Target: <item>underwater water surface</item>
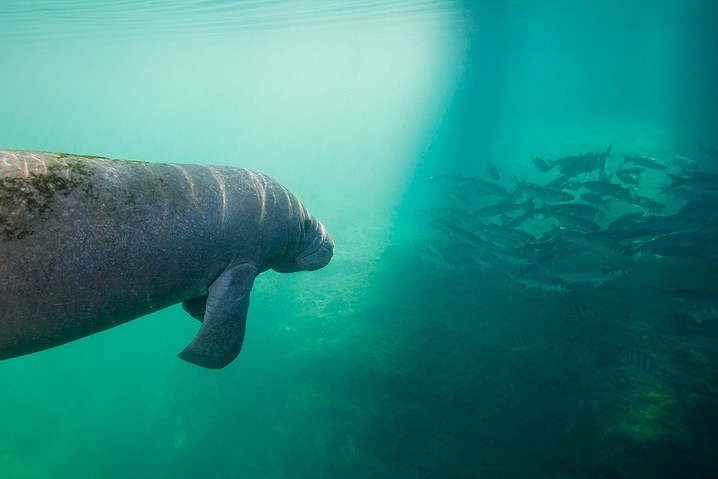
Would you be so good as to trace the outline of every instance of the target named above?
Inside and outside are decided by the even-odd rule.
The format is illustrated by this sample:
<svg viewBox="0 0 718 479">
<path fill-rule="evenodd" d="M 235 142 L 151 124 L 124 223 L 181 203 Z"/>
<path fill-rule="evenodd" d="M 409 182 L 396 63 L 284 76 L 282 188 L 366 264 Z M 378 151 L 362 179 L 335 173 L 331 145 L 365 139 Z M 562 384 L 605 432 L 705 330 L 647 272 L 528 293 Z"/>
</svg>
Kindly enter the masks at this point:
<svg viewBox="0 0 718 479">
<path fill-rule="evenodd" d="M 369 478 L 603 478 L 716 477 L 718 436 L 718 92 L 717 38 L 718 6 L 702 1 L 294 1 L 74 1 L 2 2 L 0 16 L 0 148 L 64 152 L 148 161 L 240 166 L 266 173 L 288 187 L 329 230 L 337 246 L 330 265 L 312 273 L 263 274 L 254 285 L 244 346 L 238 359 L 221 371 L 206 370 L 176 359 L 199 326 L 179 305 L 53 349 L 0 362 L 0 477 L 15 478 Z"/>
</svg>

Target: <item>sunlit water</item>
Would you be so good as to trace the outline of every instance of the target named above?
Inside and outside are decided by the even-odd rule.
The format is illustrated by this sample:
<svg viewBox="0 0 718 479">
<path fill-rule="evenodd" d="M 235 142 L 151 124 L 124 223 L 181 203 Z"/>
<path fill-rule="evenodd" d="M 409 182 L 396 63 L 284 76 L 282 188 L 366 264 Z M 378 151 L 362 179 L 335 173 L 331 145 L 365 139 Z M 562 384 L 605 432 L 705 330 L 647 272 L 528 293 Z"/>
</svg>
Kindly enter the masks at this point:
<svg viewBox="0 0 718 479">
<path fill-rule="evenodd" d="M 438 235 L 423 215 L 438 208 L 477 209 L 488 202 L 463 203 L 427 179 L 440 173 L 487 178 L 487 159 L 498 167 L 502 187 L 512 189 L 518 180 L 546 181 L 531 163 L 532 156 L 556 158 L 614 148 L 606 166 L 614 172 L 626 152 L 667 161 L 679 154 L 699 163 L 703 171 L 718 171 L 697 145 L 718 145 L 715 7 L 709 2 L 523 2 L 368 1 L 3 2 L 0 6 L 0 148 L 54 151 L 150 161 L 242 166 L 269 174 L 292 190 L 327 227 L 337 243 L 334 260 L 325 270 L 288 275 L 266 273 L 255 282 L 244 349 L 235 363 L 220 371 L 204 370 L 176 358 L 199 325 L 177 306 L 64 346 L 0 363 L 0 478 L 46 478 L 209 477 L 213 478 L 458 477 L 714 477 L 718 472 L 715 450 L 718 338 L 711 318 L 698 332 L 665 328 L 664 315 L 676 306 L 653 287 L 668 284 L 715 291 L 716 260 L 639 258 L 627 265 L 636 275 L 595 288 L 583 284 L 568 295 L 525 289 L 502 270 L 434 264 L 418 253 Z M 660 194 L 667 181 L 661 172 L 648 172 L 638 192 L 664 202 L 667 215 L 680 210 L 681 199 Z M 547 227 L 536 219 L 525 228 L 537 233 Z M 587 264 L 601 268 L 601 260 L 591 256 Z"/>
</svg>

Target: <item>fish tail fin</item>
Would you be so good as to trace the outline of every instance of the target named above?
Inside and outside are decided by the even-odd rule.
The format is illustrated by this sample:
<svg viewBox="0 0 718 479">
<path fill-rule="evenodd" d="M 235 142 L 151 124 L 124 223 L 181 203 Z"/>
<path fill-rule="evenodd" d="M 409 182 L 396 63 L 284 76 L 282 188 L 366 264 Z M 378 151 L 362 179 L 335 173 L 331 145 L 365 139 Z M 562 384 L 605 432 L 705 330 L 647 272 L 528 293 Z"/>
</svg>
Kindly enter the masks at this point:
<svg viewBox="0 0 718 479">
<path fill-rule="evenodd" d="M 664 187 L 662 191 L 664 193 L 671 190 L 671 189 L 679 187 L 685 183 L 685 179 L 679 176 L 669 173 L 663 173 L 670 179 L 670 184 Z"/>
<path fill-rule="evenodd" d="M 611 198 L 609 197 L 601 203 L 601 204 L 606 211 L 606 212 L 610 212 L 610 208 L 613 202 L 613 198 Z"/>
<path fill-rule="evenodd" d="M 549 217 L 551 215 L 551 211 L 550 206 L 548 203 L 544 202 L 540 211 L 545 217 Z"/>
<path fill-rule="evenodd" d="M 665 173 L 665 174 L 671 181 L 671 186 L 679 186 L 684 183 L 684 178 L 681 177 L 670 173 Z"/>
</svg>

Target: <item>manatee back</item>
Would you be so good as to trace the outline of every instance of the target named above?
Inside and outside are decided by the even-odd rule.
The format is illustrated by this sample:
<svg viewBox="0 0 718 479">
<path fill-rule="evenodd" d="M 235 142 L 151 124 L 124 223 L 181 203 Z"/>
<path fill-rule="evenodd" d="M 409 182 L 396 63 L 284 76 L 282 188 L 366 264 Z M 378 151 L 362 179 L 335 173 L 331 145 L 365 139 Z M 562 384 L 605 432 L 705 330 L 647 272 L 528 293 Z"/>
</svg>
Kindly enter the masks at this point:
<svg viewBox="0 0 718 479">
<path fill-rule="evenodd" d="M 122 323 L 195 295 L 218 275 L 223 261 L 221 248 L 202 247 L 219 243 L 222 195 L 211 175 L 172 165 L 159 165 L 46 153 L 0 151 L 0 295 L 3 299 L 3 313 L 0 317 L 0 358 L 8 351 L 30 347 L 35 350 L 61 343 Z"/>
</svg>

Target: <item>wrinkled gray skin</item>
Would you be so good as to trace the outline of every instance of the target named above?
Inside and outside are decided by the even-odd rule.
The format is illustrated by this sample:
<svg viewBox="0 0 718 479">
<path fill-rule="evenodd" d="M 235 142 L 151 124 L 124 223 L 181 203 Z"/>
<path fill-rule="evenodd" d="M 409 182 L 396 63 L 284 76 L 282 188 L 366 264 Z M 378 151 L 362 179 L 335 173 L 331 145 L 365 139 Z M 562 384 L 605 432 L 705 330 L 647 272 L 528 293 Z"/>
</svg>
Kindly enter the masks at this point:
<svg viewBox="0 0 718 479">
<path fill-rule="evenodd" d="M 56 346 L 113 327 L 182 301 L 184 309 L 203 323 L 194 339 L 179 355 L 182 359 L 207 368 L 222 368 L 238 356 L 243 340 L 250 293 L 255 276 L 269 269 L 284 272 L 319 269 L 332 258 L 334 243 L 325 229 L 284 186 L 263 175 L 239 168 L 120 161 L 61 154 L 0 150 L 0 360 Z"/>
</svg>

